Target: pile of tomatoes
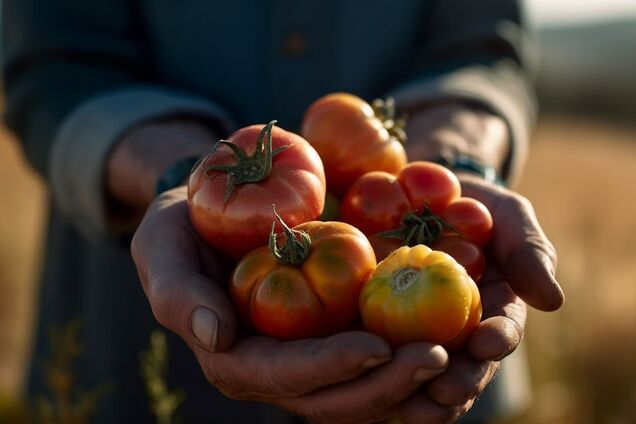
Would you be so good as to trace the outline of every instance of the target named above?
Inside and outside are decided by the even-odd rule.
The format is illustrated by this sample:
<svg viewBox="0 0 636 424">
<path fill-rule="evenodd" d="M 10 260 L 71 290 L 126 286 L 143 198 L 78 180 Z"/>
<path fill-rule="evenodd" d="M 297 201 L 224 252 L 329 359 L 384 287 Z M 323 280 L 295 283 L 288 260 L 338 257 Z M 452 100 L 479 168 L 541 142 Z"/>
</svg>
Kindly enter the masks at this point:
<svg viewBox="0 0 636 424">
<path fill-rule="evenodd" d="M 188 202 L 192 224 L 198 233 L 210 246 L 238 261 L 228 289 L 242 320 L 263 334 L 287 340 L 325 336 L 355 327 L 360 317 L 365 328 L 385 338 L 393 347 L 420 340 L 442 344 L 452 350 L 460 349 L 481 320 L 481 303 L 477 284 L 484 270 L 483 248 L 492 237 L 493 223 L 488 209 L 477 200 L 461 196 L 460 183 L 454 174 L 438 164 L 421 161 L 406 163 L 404 123 L 396 119 L 391 101 L 376 101 L 371 105 L 356 96 L 338 92 L 317 100 L 306 110 L 300 136 L 275 126 L 276 122 L 242 128 L 220 143 L 194 167 L 188 182 Z"/>
</svg>

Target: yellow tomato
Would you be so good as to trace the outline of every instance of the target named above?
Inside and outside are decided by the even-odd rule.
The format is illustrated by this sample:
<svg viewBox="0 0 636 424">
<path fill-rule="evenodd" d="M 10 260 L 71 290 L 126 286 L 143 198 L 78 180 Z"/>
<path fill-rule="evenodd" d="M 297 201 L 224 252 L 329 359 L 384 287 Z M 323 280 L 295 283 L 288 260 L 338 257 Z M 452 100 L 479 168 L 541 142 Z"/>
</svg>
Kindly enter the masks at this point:
<svg viewBox="0 0 636 424">
<path fill-rule="evenodd" d="M 446 253 L 434 251 L 422 244 L 412 247 L 405 246 L 396 250 L 379 264 L 361 292 L 359 304 L 363 322 L 366 329 L 382 337 L 395 347 L 418 341 L 426 341 L 439 344 L 451 343 L 453 349 L 458 349 L 469 337 L 481 318 L 481 306 L 478 289 L 464 268 Z"/>
</svg>

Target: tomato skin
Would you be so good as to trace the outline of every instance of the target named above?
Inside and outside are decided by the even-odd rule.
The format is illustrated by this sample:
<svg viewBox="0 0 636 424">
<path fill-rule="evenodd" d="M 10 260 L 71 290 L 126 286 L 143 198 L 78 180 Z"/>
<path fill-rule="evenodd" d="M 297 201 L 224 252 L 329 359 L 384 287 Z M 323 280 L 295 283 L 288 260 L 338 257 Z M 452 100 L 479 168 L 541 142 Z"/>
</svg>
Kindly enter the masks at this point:
<svg viewBox="0 0 636 424">
<path fill-rule="evenodd" d="M 469 314 L 466 324 L 459 334 L 455 338 L 444 344 L 444 347 L 448 352 L 453 353 L 462 349 L 479 325 L 481 321 L 482 313 L 481 297 L 477 285 L 473 283 L 471 286 L 472 298 Z"/>
<path fill-rule="evenodd" d="M 306 232 L 312 240 L 309 255 L 299 267 L 280 264 L 267 247 L 261 247 L 251 252 L 240 261 L 233 273 L 230 284 L 230 294 L 242 319 L 263 334 L 286 340 L 326 336 L 342 330 L 351 325 L 358 315 L 358 301 L 360 290 L 375 268 L 376 262 L 373 250 L 367 239 L 359 230 L 345 223 L 312 221 L 297 226 L 293 229 Z"/>
<path fill-rule="evenodd" d="M 408 164 L 398 173 L 398 179 L 402 187 L 408 198 L 413 210 L 417 210 L 422 211 L 426 205 L 434 214 L 438 214 L 444 210 L 447 206 L 460 197 L 461 192 L 460 183 L 456 175 L 446 168 L 436 163 L 423 161 L 416 161 Z"/>
<path fill-rule="evenodd" d="M 188 186 L 188 201 L 191 221 L 196 231 L 209 245 L 228 256 L 238 259 L 257 247 L 267 244 L 272 222 L 272 203 L 287 223 L 292 226 L 318 218 L 323 210 L 326 186 L 323 166 L 317 153 L 302 137 L 274 126 L 272 132 L 272 149 L 289 146 L 273 157 L 271 174 L 260 182 L 237 185 L 225 202 L 228 174 L 221 171 L 212 171 L 206 176 L 205 168 L 210 166 L 235 164 L 236 160 L 228 146 L 220 146 L 197 165 L 189 177 Z M 250 156 L 255 150 L 257 139 L 264 125 L 253 125 L 238 130 L 229 137 L 228 141 L 241 148 Z"/>
<path fill-rule="evenodd" d="M 371 277 L 365 285 L 360 295 L 360 308 L 362 319 L 366 329 L 382 337 L 393 347 L 398 347 L 411 342 L 424 341 L 441 344 L 447 343 L 459 336 L 467 325 L 474 296 L 474 283 L 463 268 L 451 257 L 445 253 L 433 250 L 423 245 L 418 245 L 411 248 L 403 246 L 379 263 Z"/>
<path fill-rule="evenodd" d="M 365 173 L 376 170 L 396 174 L 406 163 L 406 152 L 401 142 L 390 134 L 369 103 L 354 95 L 346 93 L 333 93 L 322 97 L 310 105 L 303 118 L 301 133 L 316 149 L 323 161 L 327 178 L 328 189 L 338 196 L 342 196 L 355 180 Z"/>
<path fill-rule="evenodd" d="M 426 205 L 440 211 L 460 196 L 461 191 L 457 177 L 441 165 L 428 162 L 418 161 L 411 163 L 402 169 L 397 176 L 381 172 L 370 172 L 359 178 L 350 188 L 345 195 L 342 202 L 341 215 L 342 220 L 359 228 L 368 236 L 400 227 L 401 220 L 407 212 L 416 211 L 421 212 Z"/>
<path fill-rule="evenodd" d="M 485 266 L 485 258 L 482 249 L 474 243 L 458 236 L 450 235 L 441 237 L 431 245 L 431 249 L 442 251 L 453 257 L 459 264 L 463 266 L 474 281 L 478 284 L 482 277 Z"/>
<path fill-rule="evenodd" d="M 462 236 L 472 241 L 482 247 L 488 244 L 492 237 L 493 229 L 493 219 L 487 207 L 477 200 L 472 198 L 464 197 L 455 200 L 446 207 L 441 213 L 441 218 L 461 233 Z"/>
<path fill-rule="evenodd" d="M 368 236 L 390 229 L 399 227 L 402 216 L 412 209 L 405 193 L 397 178 L 389 173 L 378 171 L 374 171 L 365 174 L 357 180 L 347 193 L 341 205 L 341 217 L 343 221 L 355 226 Z"/>
</svg>

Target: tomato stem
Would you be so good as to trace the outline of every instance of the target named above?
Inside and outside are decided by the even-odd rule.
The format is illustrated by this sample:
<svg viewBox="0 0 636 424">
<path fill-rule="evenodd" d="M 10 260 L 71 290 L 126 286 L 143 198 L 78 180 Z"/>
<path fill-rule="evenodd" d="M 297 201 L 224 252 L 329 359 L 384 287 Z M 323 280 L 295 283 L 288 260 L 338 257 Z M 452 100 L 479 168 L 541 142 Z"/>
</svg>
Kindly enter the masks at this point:
<svg viewBox="0 0 636 424">
<path fill-rule="evenodd" d="M 402 218 L 400 228 L 390 230 L 380 233 L 379 235 L 386 238 L 396 238 L 401 240 L 403 245 L 411 247 L 419 244 L 430 245 L 436 241 L 442 234 L 445 228 L 461 236 L 461 233 L 450 224 L 432 212 L 426 204 L 423 211 L 419 216 L 416 212 L 409 212 Z"/>
<path fill-rule="evenodd" d="M 278 235 L 275 231 L 276 221 L 273 221 L 269 241 L 269 249 L 273 256 L 282 264 L 296 266 L 300 266 L 305 260 L 309 254 L 311 245 L 311 239 L 308 233 L 290 228 L 284 221 L 276 211 L 274 205 L 272 205 L 274 214 L 277 220 L 281 224 L 286 239 L 285 243 L 282 247 L 278 248 Z"/>
<path fill-rule="evenodd" d="M 205 166 L 204 171 L 207 177 L 211 179 L 217 176 L 214 171 L 226 172 L 228 174 L 224 198 L 224 202 L 227 203 L 236 186 L 241 184 L 258 182 L 268 177 L 271 173 L 273 157 L 274 157 L 290 146 L 285 145 L 273 150 L 272 149 L 272 128 L 278 122 L 273 119 L 270 123 L 263 127 L 257 139 L 255 151 L 251 156 L 246 154 L 242 148 L 226 140 L 219 140 L 214 147 L 212 154 L 222 145 L 228 147 L 232 152 L 236 159 L 236 163 L 231 165 L 211 165 Z M 266 136 L 266 143 L 262 142 Z"/>
<path fill-rule="evenodd" d="M 390 136 L 396 139 L 404 145 L 407 141 L 407 135 L 405 130 L 406 122 L 406 117 L 404 116 L 396 118 L 395 102 L 394 98 L 390 97 L 385 100 L 381 99 L 375 99 L 372 103 L 372 107 L 376 116 L 383 122 L 383 126 L 388 132 Z"/>
</svg>

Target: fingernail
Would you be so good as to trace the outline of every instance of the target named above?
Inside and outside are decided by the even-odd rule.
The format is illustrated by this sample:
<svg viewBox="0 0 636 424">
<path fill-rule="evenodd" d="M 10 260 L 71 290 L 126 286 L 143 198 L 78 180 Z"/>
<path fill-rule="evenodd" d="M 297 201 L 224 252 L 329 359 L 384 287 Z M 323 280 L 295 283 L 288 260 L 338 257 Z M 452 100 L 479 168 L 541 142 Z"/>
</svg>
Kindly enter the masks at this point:
<svg viewBox="0 0 636 424">
<path fill-rule="evenodd" d="M 419 384 L 429 380 L 445 371 L 442 369 L 435 369 L 421 368 L 416 371 L 413 375 L 412 379 L 413 379 L 414 383 Z"/>
<path fill-rule="evenodd" d="M 391 356 L 387 356 L 385 357 L 373 358 L 369 358 L 362 362 L 362 364 L 361 364 L 363 368 L 373 368 L 378 366 L 391 360 Z"/>
<path fill-rule="evenodd" d="M 195 336 L 199 341 L 201 343 L 209 348 L 214 352 L 216 348 L 218 333 L 218 319 L 216 313 L 209 309 L 204 307 L 198 307 L 193 313 L 191 317 L 191 327 Z"/>
</svg>

